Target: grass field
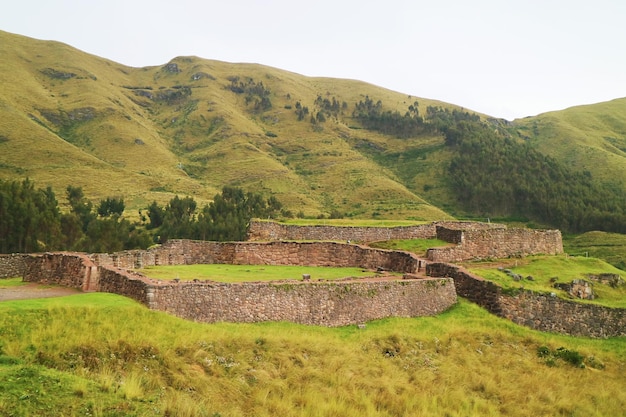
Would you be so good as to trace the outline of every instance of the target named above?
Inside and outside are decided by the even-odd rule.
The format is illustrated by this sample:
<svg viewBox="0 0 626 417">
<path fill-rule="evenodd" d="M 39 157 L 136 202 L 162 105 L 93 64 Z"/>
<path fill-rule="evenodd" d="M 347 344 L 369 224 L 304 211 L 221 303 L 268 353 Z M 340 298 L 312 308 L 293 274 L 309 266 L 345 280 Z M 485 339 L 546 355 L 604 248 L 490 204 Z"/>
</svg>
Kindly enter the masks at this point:
<svg viewBox="0 0 626 417">
<path fill-rule="evenodd" d="M 593 283 L 593 289 L 598 297 L 592 301 L 587 301 L 611 307 L 626 308 L 626 284 L 614 289 L 606 284 L 595 283 L 589 279 L 588 275 L 606 273 L 621 275 L 623 271 L 597 258 L 564 256 L 536 256 L 519 259 L 494 262 L 474 263 L 467 262 L 463 264 L 470 272 L 496 283 L 504 288 L 523 288 L 543 292 L 554 292 L 561 296 L 566 297 L 565 292 L 555 289 L 553 283 L 569 283 L 575 279 L 584 279 Z M 498 268 L 505 268 L 523 277 L 523 281 L 517 281 Z M 532 276 L 532 280 L 527 278 Z"/>
<path fill-rule="evenodd" d="M 623 259 L 626 241 L 622 235 L 591 232 L 576 238 L 570 237 L 566 246 L 566 252 L 571 252 L 571 248 L 576 248 L 585 255 L 594 254 L 605 259 L 583 256 L 571 256 L 567 254 L 560 256 L 534 256 L 517 259 L 504 259 L 481 262 L 465 262 L 461 264 L 473 273 L 496 283 L 504 288 L 511 289 L 523 288 L 543 292 L 554 292 L 561 296 L 566 297 L 565 293 L 554 288 L 554 283 L 568 283 L 575 279 L 585 279 L 589 281 L 588 274 L 595 274 L 607 273 L 625 276 L 626 272 L 607 262 L 610 260 Z M 423 256 L 428 248 L 448 245 L 447 242 L 428 239 L 413 239 L 411 240 L 395 240 L 376 243 L 372 245 L 380 248 L 406 250 Z M 612 288 L 607 284 L 594 283 L 594 291 L 598 297 L 592 302 L 611 307 L 626 308 L 626 286 Z M 514 273 L 524 277 L 523 281 L 515 281 L 501 269 L 509 269 Z M 526 278 L 530 276 L 532 280 Z"/>
<path fill-rule="evenodd" d="M 17 277 L 13 277 L 15 278 L 10 278 L 0 279 L 0 288 L 7 288 L 21 286 L 25 285 L 25 284 L 22 279 L 23 278 Z"/>
<path fill-rule="evenodd" d="M 378 276 L 377 272 L 360 268 L 339 268 L 304 266 L 243 265 L 214 264 L 208 265 L 167 265 L 146 267 L 137 271 L 151 278 L 164 280 L 173 279 L 190 280 L 197 279 L 224 282 L 240 282 L 286 280 L 291 279 L 302 280 L 303 274 L 309 274 L 312 280 L 334 280 L 351 277 L 356 278 Z M 399 276 L 402 274 L 394 274 Z"/>
<path fill-rule="evenodd" d="M 563 243 L 565 252 L 572 255 L 581 256 L 588 256 L 602 259 L 622 270 L 626 270 L 626 235 L 622 234 L 610 233 L 595 231 L 577 235 L 569 235 L 563 236 Z"/>
<path fill-rule="evenodd" d="M 288 225 L 311 226 L 324 226 L 347 227 L 389 227 L 412 226 L 429 223 L 427 222 L 423 222 L 407 220 L 396 220 L 374 219 L 354 219 L 350 218 L 332 219 L 316 219 L 297 218 L 293 219 L 286 219 L 280 222 Z"/>
<path fill-rule="evenodd" d="M 409 251 L 416 254 L 419 256 L 425 256 L 428 249 L 438 247 L 450 246 L 450 243 L 436 239 L 408 239 L 406 240 L 392 240 L 380 242 L 375 242 L 368 245 L 377 248 Z"/>
<path fill-rule="evenodd" d="M 136 303 L 117 295 L 96 293 L 54 299 L 2 302 L 0 308 L 0 415 L 25 416 L 263 416 L 513 416 L 618 416 L 626 409 L 626 338 L 594 340 L 539 333 L 490 315 L 478 307 L 461 299 L 457 306 L 436 317 L 380 320 L 368 323 L 364 330 L 353 326 L 329 328 L 281 323 L 243 324 L 202 324 L 189 322 L 158 312 L 150 311 Z M 568 357 L 555 353 L 567 351 Z"/>
</svg>

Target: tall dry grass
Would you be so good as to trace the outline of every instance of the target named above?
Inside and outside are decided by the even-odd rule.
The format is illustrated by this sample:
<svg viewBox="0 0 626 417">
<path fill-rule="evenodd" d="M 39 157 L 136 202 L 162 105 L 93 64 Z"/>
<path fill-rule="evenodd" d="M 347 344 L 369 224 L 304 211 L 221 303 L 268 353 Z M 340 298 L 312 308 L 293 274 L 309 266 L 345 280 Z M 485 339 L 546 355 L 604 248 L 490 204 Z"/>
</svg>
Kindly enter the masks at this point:
<svg viewBox="0 0 626 417">
<path fill-rule="evenodd" d="M 621 338 L 606 340 L 581 339 L 531 331 L 495 317 L 464 301 L 438 317 L 382 320 L 368 323 L 363 330 L 354 326 L 327 328 L 281 323 L 238 324 L 196 324 L 146 309 L 120 297 L 104 294 L 88 294 L 50 301 L 43 308 L 40 301 L 29 309 L 24 302 L 0 303 L 1 357 L 17 359 L 21 365 L 0 365 L 0 373 L 17 366 L 45 367 L 75 379 L 72 392 L 58 396 L 58 408 L 71 410 L 69 402 L 86 401 L 97 391 L 99 400 L 90 406 L 101 415 L 113 415 L 119 408 L 129 415 L 234 416 L 444 416 L 602 416 L 619 415 L 626 406 L 626 340 Z M 559 359 L 549 363 L 537 353 L 541 346 L 554 350 L 562 346 L 583 355 L 587 367 L 581 369 Z M 0 411 L 10 410 L 11 406 L 0 389 Z"/>
</svg>

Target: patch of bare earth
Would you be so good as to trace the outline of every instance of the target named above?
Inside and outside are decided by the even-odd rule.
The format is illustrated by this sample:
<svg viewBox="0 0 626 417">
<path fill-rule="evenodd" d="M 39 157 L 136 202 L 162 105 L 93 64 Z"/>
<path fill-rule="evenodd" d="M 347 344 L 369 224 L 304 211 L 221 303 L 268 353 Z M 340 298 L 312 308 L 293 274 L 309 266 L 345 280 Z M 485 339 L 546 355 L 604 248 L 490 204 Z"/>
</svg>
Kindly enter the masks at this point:
<svg viewBox="0 0 626 417">
<path fill-rule="evenodd" d="M 24 285 L 13 287 L 0 287 L 0 302 L 3 301 L 25 299 L 47 298 L 54 297 L 58 297 L 82 293 L 79 290 L 71 288 L 43 285 L 35 283 L 28 283 Z"/>
</svg>

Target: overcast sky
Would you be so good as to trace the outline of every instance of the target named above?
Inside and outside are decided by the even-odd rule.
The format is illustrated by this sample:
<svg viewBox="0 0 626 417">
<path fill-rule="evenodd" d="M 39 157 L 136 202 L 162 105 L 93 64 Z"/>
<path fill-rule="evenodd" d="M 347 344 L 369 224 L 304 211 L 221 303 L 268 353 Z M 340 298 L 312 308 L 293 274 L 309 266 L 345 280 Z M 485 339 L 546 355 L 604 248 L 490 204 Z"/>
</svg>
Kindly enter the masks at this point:
<svg viewBox="0 0 626 417">
<path fill-rule="evenodd" d="M 191 55 L 230 62 L 254 62 L 307 75 L 357 79 L 414 96 L 436 99 L 509 120 L 579 105 L 626 97 L 626 0 L 620 0 L 337 0 L 300 1 L 296 0 L 169 0 L 20 0 L 5 2 L 0 11 L 0 30 L 36 38 L 64 42 L 83 51 L 135 67 L 162 65 L 177 56 Z"/>
</svg>

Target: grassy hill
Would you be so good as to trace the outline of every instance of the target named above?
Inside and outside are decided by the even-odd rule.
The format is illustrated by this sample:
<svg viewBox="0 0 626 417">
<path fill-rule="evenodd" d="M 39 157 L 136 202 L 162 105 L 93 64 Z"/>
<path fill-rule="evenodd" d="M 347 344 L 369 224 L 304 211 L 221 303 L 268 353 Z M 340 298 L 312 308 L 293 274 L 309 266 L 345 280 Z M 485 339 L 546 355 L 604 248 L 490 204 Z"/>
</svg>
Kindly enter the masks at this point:
<svg viewBox="0 0 626 417">
<path fill-rule="evenodd" d="M 124 197 L 129 217 L 155 200 L 162 205 L 176 195 L 191 196 L 203 205 L 226 185 L 276 196 L 290 211 L 312 217 L 337 211 L 356 218 L 436 220 L 458 216 L 514 216 L 542 223 L 542 215 L 528 215 L 528 208 L 512 209 L 501 200 L 514 201 L 519 191 L 512 188 L 519 177 L 528 184 L 525 200 L 528 207 L 545 180 L 568 184 L 574 172 L 589 174 L 593 182 L 578 180 L 574 191 L 557 186 L 553 199 L 578 199 L 582 188 L 594 184 L 604 187 L 599 195 L 588 195 L 580 211 L 593 211 L 593 201 L 602 200 L 612 186 L 618 193 L 625 194 L 626 99 L 565 110 L 509 123 L 480 115 L 485 131 L 496 131 L 551 159 L 534 158 L 531 166 L 524 168 L 523 149 L 515 160 L 489 161 L 489 144 L 474 150 L 484 158 L 469 173 L 453 174 L 449 168 L 462 151 L 471 160 L 474 151 L 451 147 L 446 141 L 446 131 L 430 127 L 404 137 L 366 127 L 362 119 L 352 117 L 356 104 L 364 100 L 380 101 L 382 110 L 402 116 L 414 104 L 423 118 L 431 107 L 464 113 L 458 106 L 390 91 L 361 81 L 308 77 L 256 64 L 233 64 L 194 57 L 179 57 L 161 66 L 133 68 L 90 55 L 63 44 L 0 32 L 0 179 L 32 178 L 39 188 L 51 185 L 62 203 L 67 185 L 81 186 L 88 198 Z M 482 183 L 505 177 L 516 168 L 515 180 L 501 181 L 494 187 L 473 184 L 472 206 L 459 193 L 468 182 L 458 174 Z M 576 204 L 554 208 L 551 203 L 535 209 L 536 213 L 568 211 Z M 540 167 L 559 164 L 571 170 L 562 175 Z M 543 170 L 545 176 L 528 182 L 524 177 Z M 619 214 L 610 223 L 619 224 Z M 553 220 L 546 225 L 560 227 Z"/>
<path fill-rule="evenodd" d="M 590 105 L 573 107 L 562 111 L 546 113 L 535 117 L 516 120 L 513 124 L 521 136 L 526 138 L 536 145 L 541 151 L 583 171 L 590 171 L 598 180 L 615 183 L 622 188 L 626 186 L 626 110 L 626 97 L 607 102 Z"/>
<path fill-rule="evenodd" d="M 401 415 L 448 416 L 619 416 L 626 406 L 624 389 L 626 356 L 623 338 L 595 340 L 535 332 L 498 318 L 463 300 L 449 311 L 436 317 L 382 320 L 369 323 L 363 330 L 354 326 L 327 328 L 281 323 L 239 324 L 204 324 L 188 322 L 160 312 L 151 311 L 121 296 L 93 293 L 53 299 L 0 302 L 0 415 L 74 416 L 275 416 L 396 416 Z"/>
<path fill-rule="evenodd" d="M 358 81 L 311 78 L 259 65 L 231 64 L 192 57 L 180 57 L 161 67 L 131 68 L 87 54 L 60 43 L 35 40 L 0 31 L 0 51 L 4 58 L 0 64 L 0 151 L 0 178 L 30 177 L 40 186 L 52 185 L 60 197 L 69 183 L 83 188 L 89 197 L 124 196 L 130 208 L 139 208 L 154 200 L 164 202 L 176 194 L 192 196 L 200 201 L 208 200 L 226 184 L 274 194 L 290 208 L 311 215 L 329 212 L 333 209 L 360 214 L 378 213 L 429 220 L 450 217 L 408 189 L 389 169 L 364 156 L 355 145 L 362 139 L 385 142 L 386 138 L 349 127 L 352 104 L 368 94 L 402 108 L 411 98 Z M 310 120 L 319 110 L 314 103 L 318 96 L 336 98 L 348 106 L 335 118 L 313 124 Z M 308 107 L 310 113 L 299 122 L 296 106 Z M 255 103 L 263 98 L 270 103 L 261 109 Z"/>
</svg>

